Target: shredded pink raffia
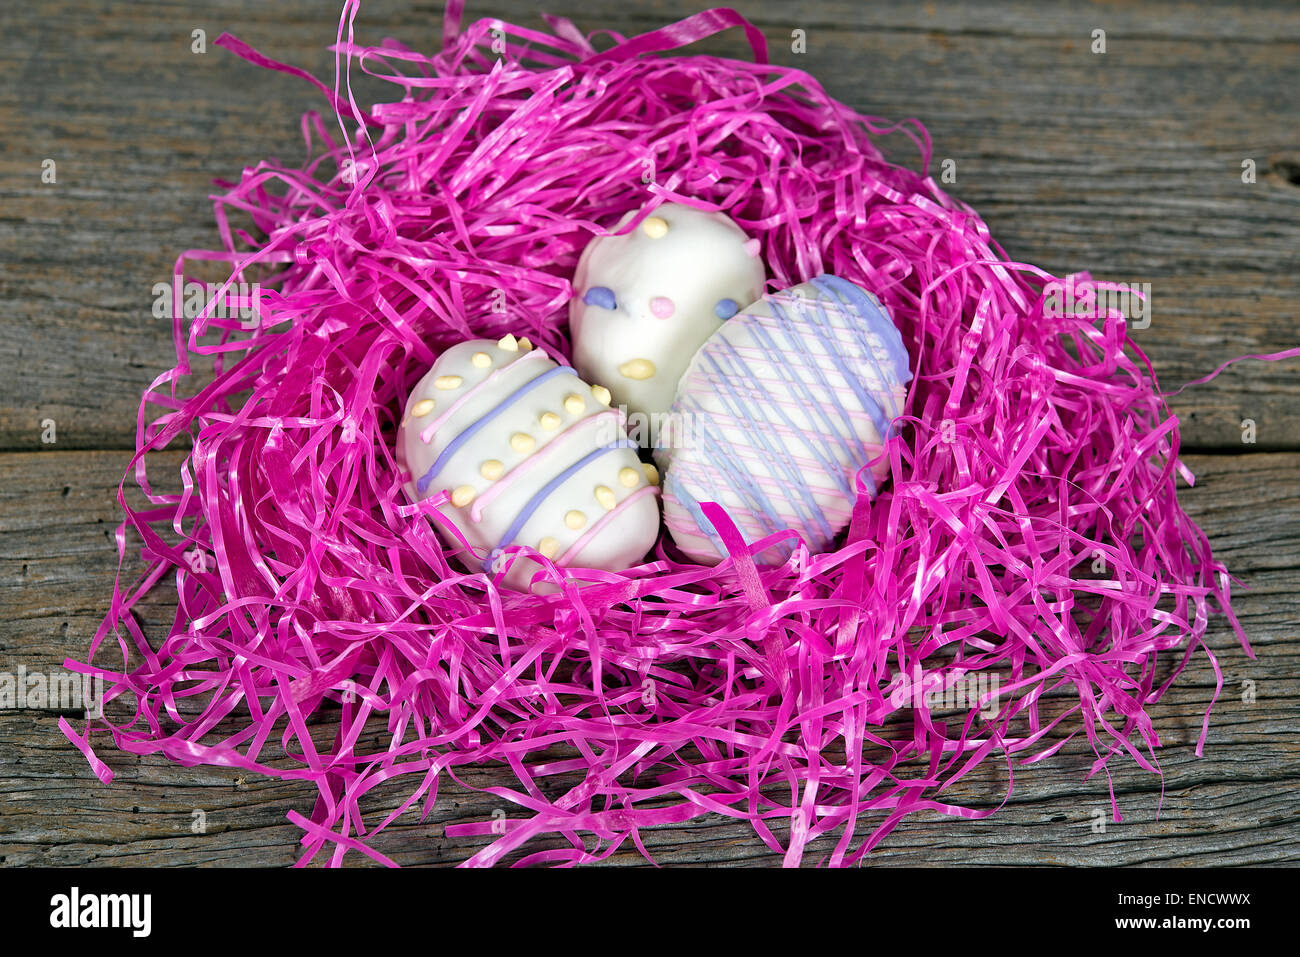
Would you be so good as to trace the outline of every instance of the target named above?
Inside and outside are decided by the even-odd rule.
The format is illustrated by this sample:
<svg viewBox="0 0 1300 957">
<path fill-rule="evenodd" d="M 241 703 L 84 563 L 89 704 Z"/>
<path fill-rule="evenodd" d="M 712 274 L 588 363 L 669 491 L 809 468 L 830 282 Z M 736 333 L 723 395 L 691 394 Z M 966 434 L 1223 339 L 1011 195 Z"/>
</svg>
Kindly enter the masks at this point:
<svg viewBox="0 0 1300 957">
<path fill-rule="evenodd" d="M 819 836 L 839 834 L 816 858 L 833 866 L 856 863 L 910 812 L 928 809 L 970 819 L 994 813 L 947 802 L 945 790 L 989 757 L 1010 770 L 1052 754 L 1082 730 L 1096 755 L 1094 774 L 1118 751 L 1159 774 L 1150 710 L 1199 647 L 1214 606 L 1229 616 L 1229 576 L 1176 498 L 1179 428 L 1121 317 L 1048 316 L 1041 269 L 1008 261 L 979 217 L 922 174 L 885 162 L 872 140 L 898 130 L 931 157 L 924 128 L 856 115 L 801 71 L 767 65 L 762 34 L 731 10 L 708 11 L 598 52 L 568 20 L 548 18 L 553 35 L 484 19 L 459 32 L 459 3 L 449 5 L 444 50 L 431 58 L 392 42 L 367 48 L 352 41 L 356 2 L 346 5 L 336 50 L 346 68 L 328 96 L 350 141 L 313 113 L 302 124 L 313 154 L 301 169 L 260 162 L 214 201 L 224 249 L 181 256 L 230 262 L 233 282 L 263 281 L 261 327 L 211 316 L 174 320 L 177 366 L 154 381 L 140 408 L 133 475 L 153 506 L 127 512 L 116 541 L 124 556 L 128 523 L 142 538 L 147 572 L 132 587 L 120 582 L 87 660 L 113 635 L 125 663 L 69 666 L 105 677 L 133 714 L 69 734 L 104 782 L 113 776 L 88 743 L 93 727 L 107 726 L 118 749 L 312 782 L 319 794 L 310 818 L 289 812 L 304 832 L 302 860 L 338 864 L 351 849 L 392 864 L 369 843 L 417 801 L 433 807 L 440 777 L 486 761 L 499 767 L 505 817 L 447 827 L 447 835 L 491 838 L 468 864 L 598 861 L 647 828 L 716 814 L 745 820 L 791 866 Z M 898 439 L 888 446 L 893 482 L 874 503 L 863 494 L 840 549 L 758 568 L 722 509 L 705 506 L 733 556 L 716 569 L 680 562 L 662 541 L 650 564 L 541 598 L 504 590 L 463 567 L 400 488 L 393 452 L 396 423 L 410 389 L 443 348 L 468 336 L 527 335 L 556 355 L 568 355 L 566 310 L 576 258 L 590 238 L 648 200 L 720 207 L 760 241 L 774 289 L 829 271 L 873 290 L 900 324 L 917 375 Z M 703 56 L 653 56 L 735 25 L 747 31 L 756 64 Z M 171 632 L 155 649 L 131 609 L 167 577 L 179 597 Z M 940 719 L 926 694 L 980 675 L 998 677 L 997 693 Z M 145 472 L 151 451 L 190 443 L 179 495 L 154 493 Z M 346 80 L 357 69 L 392 80 L 397 96 L 362 113 Z M 406 800 L 388 815 L 362 813 L 367 791 L 400 775 L 410 784 Z M 215 362 L 216 378 L 190 398 L 182 392 L 196 360 Z M 217 43 L 261 65 L 302 75 L 224 35 Z M 339 721 L 333 746 L 318 750 L 309 731 L 324 720 Z M 365 750 L 365 726 L 387 728 L 385 748 Z M 1155 679 L 1162 652 L 1180 658 L 1165 682 Z M 515 853 L 545 835 L 544 850 Z"/>
</svg>

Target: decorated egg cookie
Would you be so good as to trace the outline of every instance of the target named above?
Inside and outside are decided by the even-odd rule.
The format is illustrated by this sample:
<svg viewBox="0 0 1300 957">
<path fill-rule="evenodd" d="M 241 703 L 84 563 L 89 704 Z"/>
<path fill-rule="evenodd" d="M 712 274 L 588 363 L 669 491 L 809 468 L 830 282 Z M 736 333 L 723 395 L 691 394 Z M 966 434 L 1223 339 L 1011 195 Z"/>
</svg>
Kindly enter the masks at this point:
<svg viewBox="0 0 1300 957">
<path fill-rule="evenodd" d="M 723 322 L 762 294 L 765 275 L 757 239 L 749 239 L 727 215 L 676 204 L 662 204 L 630 234 L 598 237 L 585 248 L 576 270 L 570 316 L 575 368 L 585 377 L 608 385 L 615 405 L 625 406 L 629 412 L 651 415 L 669 410 L 679 381 L 692 355 Z M 636 214 L 625 216 L 620 227 Z"/>
<path fill-rule="evenodd" d="M 487 572 L 511 560 L 504 581 L 509 587 L 524 589 L 540 565 L 522 553 L 504 554 L 512 546 L 527 545 L 561 565 L 618 571 L 638 563 L 655 543 L 659 525 L 657 476 L 651 466 L 643 466 L 625 430 L 621 411 L 609 407 L 610 393 L 601 386 L 588 386 L 571 367 L 559 365 L 524 339 L 507 336 L 498 341 L 472 339 L 446 350 L 412 391 L 398 433 L 397 461 L 407 474 L 406 493 L 413 502 L 447 491 L 450 501 L 440 509 L 474 548 L 475 558 Z"/>
<path fill-rule="evenodd" d="M 871 294 L 841 278 L 825 275 L 757 301 L 722 326 L 692 358 L 673 407 L 671 444 L 655 453 L 664 475 L 664 521 L 675 542 L 692 560 L 713 564 L 727 553 L 699 504 L 712 501 L 722 505 L 750 544 L 784 528 L 797 530 L 813 551 L 825 550 L 849 521 L 856 497 L 855 474 L 881 451 L 881 443 L 902 409 L 911 375 L 902 338 L 884 309 Z M 755 557 L 761 563 L 778 563 L 790 555 L 792 545 L 785 541 Z M 888 471 L 883 460 L 864 475 L 872 495 Z"/>
</svg>

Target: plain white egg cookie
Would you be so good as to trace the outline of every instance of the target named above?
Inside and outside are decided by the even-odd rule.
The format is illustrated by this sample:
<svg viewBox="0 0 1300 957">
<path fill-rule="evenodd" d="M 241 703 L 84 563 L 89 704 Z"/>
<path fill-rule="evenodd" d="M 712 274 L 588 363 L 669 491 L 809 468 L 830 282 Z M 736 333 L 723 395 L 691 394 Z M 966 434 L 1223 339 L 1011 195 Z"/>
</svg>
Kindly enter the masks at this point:
<svg viewBox="0 0 1300 957">
<path fill-rule="evenodd" d="M 684 377 L 671 415 L 672 433 L 655 457 L 664 476 L 664 521 L 675 543 L 693 560 L 714 565 L 727 551 L 699 504 L 712 501 L 724 507 L 749 544 L 786 528 L 798 531 L 814 553 L 825 550 L 848 524 L 856 497 L 855 476 L 882 451 L 882 437 L 892 434 L 893 421 L 902 411 L 911 375 L 907 351 L 888 313 L 870 293 L 843 279 L 827 275 L 765 297 L 726 322 L 694 356 Z M 787 541 L 756 556 L 760 564 L 776 564 L 788 558 L 793 546 Z M 863 476 L 872 497 L 889 472 L 883 459 Z"/>
<path fill-rule="evenodd" d="M 523 590 L 541 566 L 515 546 L 528 546 L 563 567 L 583 567 L 619 571 L 639 563 L 655 543 L 659 528 L 657 475 L 637 459 L 636 444 L 628 439 L 621 411 L 609 407 L 610 395 L 603 387 L 588 385 L 572 368 L 560 365 L 525 340 L 507 336 L 498 341 L 473 339 L 447 349 L 411 392 L 397 435 L 397 460 L 405 475 L 405 491 L 413 503 L 445 492 L 450 500 L 439 509 L 473 547 L 470 568 L 494 572 L 510 561 L 504 584 Z"/>
<path fill-rule="evenodd" d="M 573 281 L 575 294 L 569 305 L 575 368 L 587 379 L 607 385 L 615 403 L 633 413 L 648 416 L 665 413 L 673 402 L 679 380 L 693 354 L 723 322 L 762 294 L 765 276 L 758 240 L 749 238 L 727 215 L 670 203 L 661 205 L 631 233 L 594 238 L 581 255 Z M 635 210 L 620 221 L 619 229 L 637 215 Z"/>
</svg>

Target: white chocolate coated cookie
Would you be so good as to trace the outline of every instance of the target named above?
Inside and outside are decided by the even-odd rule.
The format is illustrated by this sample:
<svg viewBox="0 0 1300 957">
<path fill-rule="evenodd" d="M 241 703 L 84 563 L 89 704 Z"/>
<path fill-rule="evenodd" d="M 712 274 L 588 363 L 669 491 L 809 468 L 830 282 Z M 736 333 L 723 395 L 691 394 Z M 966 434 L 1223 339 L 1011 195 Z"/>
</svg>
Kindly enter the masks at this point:
<svg viewBox="0 0 1300 957">
<path fill-rule="evenodd" d="M 615 402 L 632 413 L 663 414 L 671 406 L 679 380 L 693 354 L 724 321 L 762 294 L 765 275 L 757 239 L 749 239 L 727 215 L 671 203 L 661 205 L 630 234 L 594 238 L 582 253 L 574 278 L 574 296 L 569 305 L 575 367 L 585 378 L 607 385 Z M 633 211 L 620 222 L 619 229 L 636 215 Z"/>
<path fill-rule="evenodd" d="M 561 366 L 523 339 L 507 336 L 500 341 L 471 340 L 447 349 L 412 391 L 398 432 L 397 455 L 409 499 L 417 501 L 446 491 L 451 501 L 440 509 L 474 548 L 476 568 L 494 572 L 498 560 L 511 562 L 504 584 L 523 590 L 541 566 L 521 552 L 503 554 L 512 546 L 527 545 L 561 565 L 619 571 L 638 563 L 653 546 L 659 530 L 658 489 L 637 457 L 635 444 L 628 439 L 620 411 L 609 408 L 606 390 L 588 385 L 569 367 Z"/>
<path fill-rule="evenodd" d="M 836 276 L 822 276 L 782 292 L 770 294 L 732 318 L 708 340 L 691 361 L 672 411 L 672 444 L 655 453 L 664 475 L 664 521 L 676 544 L 693 560 L 713 565 L 727 552 L 699 505 L 704 501 L 721 504 L 750 544 L 784 528 L 798 530 L 813 552 L 824 551 L 849 522 L 856 497 L 855 475 L 881 452 L 882 435 L 891 434 L 893 420 L 901 413 L 911 375 L 903 340 L 885 309 L 866 290 Z M 789 556 L 793 545 L 784 541 L 755 557 L 760 564 L 779 563 Z M 883 460 L 864 475 L 872 497 L 889 470 Z"/>
</svg>

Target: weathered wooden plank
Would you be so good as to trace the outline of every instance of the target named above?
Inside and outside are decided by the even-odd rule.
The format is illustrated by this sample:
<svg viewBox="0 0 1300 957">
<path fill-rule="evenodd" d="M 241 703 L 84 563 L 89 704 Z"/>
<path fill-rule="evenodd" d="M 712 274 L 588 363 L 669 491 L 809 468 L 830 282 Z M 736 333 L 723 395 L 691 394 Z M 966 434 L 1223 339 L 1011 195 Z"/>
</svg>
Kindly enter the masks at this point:
<svg viewBox="0 0 1300 957">
<path fill-rule="evenodd" d="M 1287 93 L 1300 86 L 1299 15 L 1287 4 L 1201 9 L 1180 4 L 1046 6 L 1020 0 L 991 6 L 956 3 L 823 4 L 798 10 L 770 2 L 743 5 L 772 42 L 773 60 L 808 69 L 835 95 L 869 114 L 921 117 L 933 135 L 937 158 L 955 162 L 953 193 L 981 210 L 1010 255 L 1061 273 L 1088 268 L 1100 279 L 1152 283 L 1151 325 L 1135 333 L 1168 388 L 1183 384 L 1232 355 L 1280 350 L 1298 344 L 1295 301 L 1300 290 L 1300 101 Z M 177 253 L 216 242 L 206 195 L 211 181 L 271 153 L 290 160 L 303 156 L 296 118 L 324 103 L 305 83 L 246 65 L 220 50 L 191 53 L 191 30 L 230 30 L 268 53 L 328 77 L 333 58 L 323 49 L 336 29 L 334 5 L 297 0 L 273 5 L 231 4 L 198 13 L 189 5 L 155 2 L 125 5 L 71 0 L 15 8 L 0 36 L 0 134 L 10 146 L 0 158 L 0 298 L 0 362 L 17 374 L 0 378 L 0 448 L 40 448 L 43 419 L 56 420 L 59 448 L 123 448 L 132 443 L 138 394 L 171 360 L 170 329 L 150 314 L 153 284 L 167 279 Z M 1300 448 L 1300 380 L 1292 364 L 1247 364 L 1173 401 L 1189 447 L 1241 448 L 1242 420 L 1253 419 L 1259 448 Z M 697 9 L 685 3 L 581 4 L 547 4 L 585 29 L 606 27 L 633 34 Z M 438 42 L 440 3 L 367 5 L 359 19 L 362 38 L 391 35 L 422 48 Z M 539 26 L 534 3 L 470 4 L 469 17 L 488 15 Z M 744 48 L 737 30 L 699 47 L 738 56 Z M 1107 29 L 1107 53 L 1090 51 L 1093 28 Z M 41 184 L 42 160 L 57 161 L 58 182 Z M 794 29 L 806 30 L 807 53 L 790 50 Z M 1257 183 L 1241 182 L 1241 162 L 1257 163 Z M 368 103 L 379 83 L 363 83 L 360 99 Z"/>
<path fill-rule="evenodd" d="M 1084 779 L 1093 756 L 1083 741 L 1073 741 L 1054 758 L 1016 771 L 1015 788 L 1002 812 L 981 822 L 956 821 L 928 813 L 910 818 L 873 853 L 870 862 L 897 864 L 1272 864 L 1300 862 L 1300 806 L 1294 797 L 1300 777 L 1300 600 L 1294 588 L 1300 547 L 1300 453 L 1188 457 L 1198 483 L 1181 497 L 1245 588 L 1234 605 L 1259 657 L 1251 661 L 1220 618 L 1207 636 L 1225 677 L 1203 759 L 1192 754 L 1204 711 L 1214 695 L 1214 669 L 1199 655 L 1155 711 L 1165 777 L 1161 814 L 1161 780 L 1117 758 L 1111 768 L 1125 821 L 1112 824 L 1105 775 Z M 287 865 L 297 857 L 299 830 L 283 818 L 288 808 L 309 814 L 314 797 L 309 787 L 216 768 L 179 768 L 157 758 L 116 753 L 102 733 L 94 741 L 118 779 L 102 787 L 56 728 L 57 714 L 45 709 L 0 714 L 0 864 Z M 110 534 L 117 521 L 113 502 L 126 453 L 52 451 L 0 454 L 0 599 L 7 612 L 0 624 L 0 671 L 49 670 L 84 651 L 104 606 L 117 561 Z M 472 790 L 511 780 L 497 768 L 466 768 L 463 786 L 445 780 L 439 804 L 423 825 L 413 811 L 376 841 L 377 848 L 403 864 L 449 864 L 467 859 L 485 841 L 444 837 L 450 823 L 490 821 L 494 811 L 514 813 L 501 799 Z M 779 862 L 743 823 L 712 817 L 643 835 L 660 863 L 771 866 Z M 951 801 L 976 807 L 997 806 L 1005 795 L 1006 767 L 991 761 L 949 793 Z M 401 801 L 403 784 L 397 781 L 375 794 L 365 807 L 376 819 Z M 165 586 L 141 617 L 150 635 L 166 624 Z M 611 865 L 635 865 L 641 859 L 629 845 L 611 857 Z M 315 739 L 327 745 L 335 729 L 328 715 L 315 726 Z M 196 811 L 204 812 L 206 833 L 192 833 Z M 808 855 L 812 862 L 834 845 L 822 840 Z M 1253 682 L 1254 701 L 1243 700 L 1246 681 Z M 154 479 L 167 488 L 162 461 Z M 574 781 L 562 778 L 546 786 L 558 789 Z M 378 730 L 366 747 L 378 747 Z"/>
<path fill-rule="evenodd" d="M 1270 720 L 1239 719 L 1247 707 L 1232 697 L 1220 702 L 1205 758 L 1190 753 L 1205 702 L 1176 688 L 1159 708 L 1159 728 L 1182 724 L 1187 733 L 1167 735 L 1161 758 L 1165 776 L 1162 802 L 1159 779 L 1119 760 L 1112 769 L 1124 823 L 1111 822 L 1105 777 L 1083 780 L 1091 755 L 1084 746 L 1069 745 L 1065 753 L 1027 769 L 1017 769 L 1017 785 L 1007 805 L 986 821 L 958 821 L 927 812 L 911 817 L 873 852 L 872 863 L 935 865 L 1070 863 L 1092 865 L 1290 863 L 1300 860 L 1300 814 L 1294 796 L 1300 770 L 1294 747 L 1295 682 L 1284 695 L 1249 707 L 1273 709 Z M 119 776 L 110 787 L 100 785 L 58 732 L 53 716 L 29 713 L 0 721 L 0 795 L 0 858 L 8 864 L 285 865 L 295 859 L 299 831 L 283 819 L 288 807 L 308 814 L 313 798 L 309 788 L 216 769 L 180 769 L 153 758 L 137 759 L 105 752 Z M 505 802 L 446 781 L 441 800 L 424 825 L 412 811 L 377 840 L 374 846 L 403 864 L 448 864 L 467 859 L 483 840 L 445 838 L 446 824 L 490 821 L 496 811 L 513 817 L 514 809 Z M 771 866 L 778 862 L 745 825 L 712 815 L 688 824 L 645 831 L 642 838 L 660 863 L 721 863 Z M 951 801 L 985 809 L 1001 803 L 1006 771 L 992 763 L 947 795 Z M 395 785 L 366 801 L 373 821 L 398 803 L 401 790 Z M 461 779 L 477 788 L 504 783 L 499 771 L 470 768 Z M 612 864 L 637 864 L 640 857 L 630 848 L 615 853 Z M 205 833 L 193 834 L 197 811 L 203 812 Z M 822 840 L 809 860 L 829 851 L 833 842 Z M 324 744 L 334 729 L 324 725 L 317 739 Z M 1264 723 L 1271 731 L 1238 732 Z M 1186 680 L 1192 690 L 1199 677 L 1194 671 Z M 577 783 L 568 777 L 554 788 Z M 864 837 L 873 822 L 863 819 Z"/>
<path fill-rule="evenodd" d="M 1174 0 L 1145 0 L 1140 5 L 1082 1 L 1066 4 L 1045 4 L 1029 0 L 1005 0 L 984 4 L 953 0 L 928 0 L 922 3 L 893 2 L 865 4 L 849 0 L 830 0 L 794 5 L 776 0 L 760 0 L 735 5 L 750 21 L 763 26 L 814 26 L 840 31 L 902 32 L 935 31 L 947 34 L 1068 38 L 1090 36 L 1092 28 L 1105 28 L 1109 34 L 1144 39 L 1182 39 L 1215 42 L 1221 40 L 1271 42 L 1300 40 L 1300 11 L 1283 0 L 1265 0 L 1243 4 L 1185 3 Z M 709 5 L 689 0 L 646 0 L 624 14 L 630 19 L 655 24 L 689 15 Z M 602 10 L 598 5 L 550 2 L 544 8 L 571 17 Z M 480 4 L 467 2 L 467 17 L 483 16 L 485 9 L 514 9 L 512 4 Z M 442 10 L 440 3 L 427 4 L 431 13 Z M 538 6 L 519 4 L 527 12 Z"/>
</svg>

